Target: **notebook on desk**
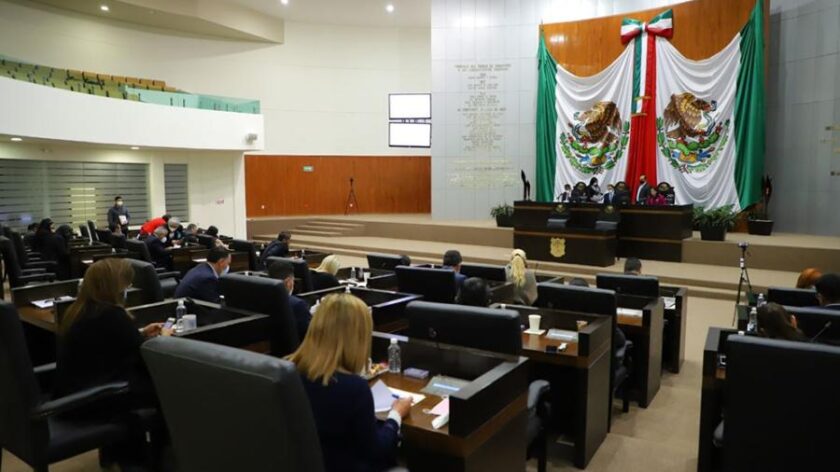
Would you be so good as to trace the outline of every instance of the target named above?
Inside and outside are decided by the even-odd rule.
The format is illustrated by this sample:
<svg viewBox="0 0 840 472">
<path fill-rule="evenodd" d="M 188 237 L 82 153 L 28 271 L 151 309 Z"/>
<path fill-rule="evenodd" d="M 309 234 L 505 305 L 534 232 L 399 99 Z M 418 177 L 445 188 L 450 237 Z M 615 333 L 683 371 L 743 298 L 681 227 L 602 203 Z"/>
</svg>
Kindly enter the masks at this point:
<svg viewBox="0 0 840 472">
<path fill-rule="evenodd" d="M 68 296 L 60 296 L 62 297 L 48 298 L 50 299 L 35 300 L 30 303 L 40 309 L 45 309 L 52 308 L 56 302 L 61 302 L 75 299 L 74 297 Z"/>
</svg>

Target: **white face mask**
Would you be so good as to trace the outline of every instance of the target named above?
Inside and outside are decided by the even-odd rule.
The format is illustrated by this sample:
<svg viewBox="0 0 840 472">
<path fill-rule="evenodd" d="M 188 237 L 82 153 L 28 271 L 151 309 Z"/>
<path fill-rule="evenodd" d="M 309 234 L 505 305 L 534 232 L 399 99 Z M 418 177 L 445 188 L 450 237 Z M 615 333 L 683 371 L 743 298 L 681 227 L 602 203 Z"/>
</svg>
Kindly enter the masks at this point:
<svg viewBox="0 0 840 472">
<path fill-rule="evenodd" d="M 117 207 L 121 207 L 123 206 L 123 202 L 121 201 L 117 201 L 116 204 Z"/>
<path fill-rule="evenodd" d="M 166 238 L 165 236 L 161 238 L 161 242 L 166 243 L 167 241 L 167 236 Z"/>
</svg>

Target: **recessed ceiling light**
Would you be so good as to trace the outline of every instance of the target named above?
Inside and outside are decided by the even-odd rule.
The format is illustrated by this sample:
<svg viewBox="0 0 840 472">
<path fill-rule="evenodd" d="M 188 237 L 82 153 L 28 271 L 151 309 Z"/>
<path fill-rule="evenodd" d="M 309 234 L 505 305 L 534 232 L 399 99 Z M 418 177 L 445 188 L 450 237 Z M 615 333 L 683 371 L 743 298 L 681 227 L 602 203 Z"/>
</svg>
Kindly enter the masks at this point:
<svg viewBox="0 0 840 472">
<path fill-rule="evenodd" d="M 387 4 L 385 8 L 388 13 L 393 13 L 395 9 L 394 5 L 392 4 Z"/>
<path fill-rule="evenodd" d="M 280 3 L 283 5 L 287 5 L 289 4 L 289 0 L 280 0 Z"/>
<path fill-rule="evenodd" d="M 141 149 L 137 146 L 131 146 L 131 148 L 129 149 L 133 150 L 137 150 Z"/>
<path fill-rule="evenodd" d="M 110 11 L 110 9 L 108 5 L 103 5 L 105 4 L 101 5 L 100 6 L 100 10 L 104 12 L 106 12 Z"/>
<path fill-rule="evenodd" d="M 16 142 L 21 142 L 22 140 L 22 138 L 18 137 L 13 137 L 12 136 L 11 141 Z"/>
</svg>

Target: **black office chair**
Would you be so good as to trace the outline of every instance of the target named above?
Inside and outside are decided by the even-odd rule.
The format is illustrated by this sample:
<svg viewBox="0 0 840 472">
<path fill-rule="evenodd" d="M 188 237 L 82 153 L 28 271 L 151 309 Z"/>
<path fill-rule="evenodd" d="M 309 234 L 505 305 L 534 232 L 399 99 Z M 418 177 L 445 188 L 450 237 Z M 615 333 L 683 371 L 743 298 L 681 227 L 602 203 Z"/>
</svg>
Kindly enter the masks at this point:
<svg viewBox="0 0 840 472">
<path fill-rule="evenodd" d="M 816 291 L 813 289 L 801 289 L 781 287 L 768 287 L 767 292 L 767 302 L 773 302 L 785 306 L 807 307 L 812 306 L 819 306 L 819 302 L 816 296 Z"/>
<path fill-rule="evenodd" d="M 521 321 L 518 311 L 416 301 L 408 304 L 405 312 L 409 323 L 408 334 L 409 338 L 421 339 L 512 355 L 519 355 L 522 347 Z M 528 439 L 528 458 L 536 457 L 538 461 L 538 472 L 544 472 L 546 468 L 547 445 L 546 440 L 546 426 L 550 417 L 550 406 L 547 402 L 550 386 L 549 382 L 542 380 L 535 380 L 529 386 L 528 404 L 529 418 L 527 429 Z"/>
<path fill-rule="evenodd" d="M 40 268 L 50 272 L 56 272 L 57 262 L 42 260 L 40 254 L 27 251 L 20 233 L 15 231 L 10 231 L 10 239 L 14 247 L 21 270 L 36 269 Z"/>
<path fill-rule="evenodd" d="M 393 270 L 398 266 L 402 265 L 409 266 L 411 263 L 411 259 L 405 255 L 397 255 L 377 253 L 367 254 L 368 267 L 372 269 Z"/>
<path fill-rule="evenodd" d="M 212 249 L 214 246 L 217 238 L 206 234 L 199 234 L 195 236 L 197 237 L 199 243 L 208 249 Z"/>
<path fill-rule="evenodd" d="M 125 241 L 127 251 L 135 258 L 147 262 L 154 265 L 149 249 L 145 242 L 141 240 L 127 239 Z M 155 270 L 160 273 L 166 273 L 170 272 L 169 269 L 162 267 L 156 267 Z"/>
<path fill-rule="evenodd" d="M 233 239 L 229 245 L 230 250 L 237 252 L 244 252 L 248 253 L 249 261 L 249 270 L 252 271 L 260 270 L 261 268 L 257 254 L 256 248 L 254 243 L 246 240 Z"/>
<path fill-rule="evenodd" d="M 126 250 L 127 246 L 126 243 L 127 239 L 125 234 L 115 234 L 111 233 L 108 241 L 115 250 L 119 251 Z"/>
<path fill-rule="evenodd" d="M 4 279 L 8 277 L 10 288 L 15 288 L 24 286 L 30 283 L 39 282 L 50 282 L 56 279 L 56 274 L 52 272 L 47 272 L 42 268 L 36 268 L 25 270 L 21 269 L 17 259 L 16 251 L 14 250 L 12 241 L 5 237 L 0 236 L 0 254 L 2 254 L 4 269 Z"/>
<path fill-rule="evenodd" d="M 132 432 L 126 422 L 97 420 L 73 421 L 62 418 L 63 414 L 72 412 L 82 407 L 89 408 L 104 400 L 126 394 L 129 389 L 128 382 L 113 382 L 94 387 L 60 398 L 45 399 L 36 376 L 48 376 L 55 370 L 55 364 L 33 368 L 26 345 L 20 319 L 16 309 L 10 304 L 0 302 L 0 403 L 2 410 L 0 417 L 0 450 L 6 449 L 38 472 L 48 472 L 50 464 L 93 450 L 109 446 L 128 439 Z"/>
<path fill-rule="evenodd" d="M 270 267 L 272 263 L 277 262 L 291 263 L 293 265 L 294 273 L 294 277 L 300 281 L 300 283 L 295 285 L 294 293 L 306 293 L 314 291 L 314 284 L 310 269 L 306 260 L 295 258 L 270 257 L 266 259 L 266 267 Z"/>
<path fill-rule="evenodd" d="M 179 468 L 183 470 L 208 472 L 289 470 L 290 471 L 323 471 L 322 454 L 312 412 L 298 373 L 291 362 L 239 349 L 187 339 L 159 337 L 145 343 L 140 350 L 151 374 L 171 436 Z"/>
<path fill-rule="evenodd" d="M 88 231 L 91 236 L 92 241 L 100 241 L 96 228 L 96 223 L 91 220 L 87 220 L 86 224 L 88 229 Z"/>
<path fill-rule="evenodd" d="M 143 304 L 155 303 L 173 297 L 180 280 L 180 274 L 178 271 L 158 272 L 152 263 L 135 259 L 127 258 L 134 271 L 134 277 L 132 283 L 133 287 L 140 289 L 143 294 Z"/>
<path fill-rule="evenodd" d="M 288 294 L 282 281 L 261 277 L 256 277 L 235 273 L 222 276 L 219 281 L 220 294 L 224 296 L 227 306 L 270 316 L 268 337 L 271 345 L 271 354 L 280 357 L 290 354 L 298 348 L 299 342 L 295 321 L 292 315 L 288 300 Z"/>
<path fill-rule="evenodd" d="M 80 233 L 84 239 L 88 240 L 89 242 L 93 242 L 93 237 L 87 224 L 80 224 L 79 227 Z"/>
<path fill-rule="evenodd" d="M 422 295 L 424 301 L 447 303 L 454 303 L 458 292 L 455 272 L 449 269 L 398 266 L 395 270 L 397 277 L 399 292 Z"/>
<path fill-rule="evenodd" d="M 113 233 L 108 229 L 98 229 L 98 227 L 95 231 L 96 239 L 98 241 L 109 244 L 111 243 L 112 235 Z"/>
</svg>

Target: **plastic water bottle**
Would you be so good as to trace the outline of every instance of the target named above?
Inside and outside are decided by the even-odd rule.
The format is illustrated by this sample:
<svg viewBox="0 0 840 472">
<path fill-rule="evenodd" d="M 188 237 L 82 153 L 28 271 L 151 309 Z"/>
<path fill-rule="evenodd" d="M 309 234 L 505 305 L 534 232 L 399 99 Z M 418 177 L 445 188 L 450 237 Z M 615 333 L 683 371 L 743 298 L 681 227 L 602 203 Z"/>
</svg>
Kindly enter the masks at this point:
<svg viewBox="0 0 840 472">
<path fill-rule="evenodd" d="M 760 307 L 766 304 L 767 303 L 765 297 L 766 296 L 762 293 L 761 292 L 758 296 L 757 300 L 756 307 Z"/>
<path fill-rule="evenodd" d="M 185 300 L 179 300 L 176 309 L 175 317 L 176 321 L 176 323 L 180 322 L 187 311 L 184 301 Z"/>
<path fill-rule="evenodd" d="M 224 307 L 226 306 L 225 297 L 224 295 L 220 295 L 219 300 L 219 302 L 220 306 Z"/>
<path fill-rule="evenodd" d="M 401 350 L 398 344 L 398 340 L 395 338 L 391 338 L 390 343 L 388 350 L 388 366 L 389 372 L 397 374 L 401 373 Z"/>
<path fill-rule="evenodd" d="M 757 333 L 757 309 L 754 307 L 750 308 L 750 309 L 747 327 L 747 333 Z"/>
</svg>

